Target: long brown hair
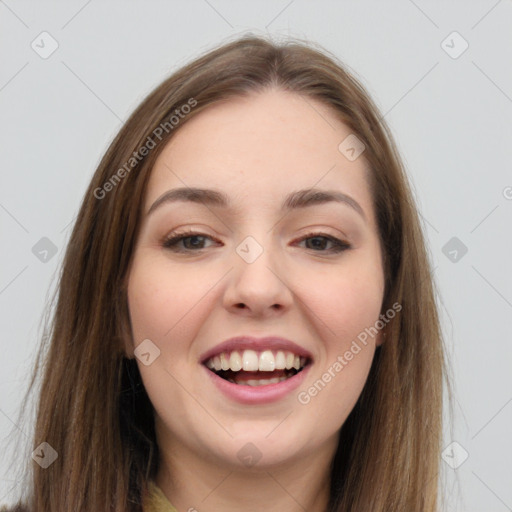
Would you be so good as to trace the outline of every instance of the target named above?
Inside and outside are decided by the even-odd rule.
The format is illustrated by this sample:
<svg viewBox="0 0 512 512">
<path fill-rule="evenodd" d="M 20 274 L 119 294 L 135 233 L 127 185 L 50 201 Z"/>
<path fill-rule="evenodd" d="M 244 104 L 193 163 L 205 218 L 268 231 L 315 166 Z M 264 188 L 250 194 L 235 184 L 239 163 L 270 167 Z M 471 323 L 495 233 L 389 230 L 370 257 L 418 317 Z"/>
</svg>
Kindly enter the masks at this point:
<svg viewBox="0 0 512 512">
<path fill-rule="evenodd" d="M 360 82 L 333 55 L 296 39 L 278 43 L 248 34 L 214 49 L 177 71 L 149 94 L 125 123 L 103 157 L 84 196 L 63 260 L 52 320 L 44 334 L 29 390 L 40 371 L 42 376 L 32 449 L 47 441 L 59 456 L 46 470 L 29 459 L 25 502 L 31 512 L 141 511 L 141 496 L 148 480 L 156 476 L 159 454 L 154 431 L 153 410 L 134 360 L 126 358 L 123 340 L 131 339 L 126 292 L 126 279 L 140 224 L 142 201 L 153 164 L 166 143 L 188 120 L 216 102 L 274 86 L 326 104 L 366 146 L 364 157 L 370 168 L 370 184 L 384 256 L 385 288 L 382 313 L 398 302 L 403 308 L 386 326 L 386 341 L 377 348 L 366 385 L 357 403 L 341 429 L 339 447 L 332 463 L 329 512 L 436 512 L 438 506 L 440 454 L 442 429 L 443 379 L 448 377 L 431 267 L 413 195 L 389 128 Z M 157 144 L 142 156 L 140 150 L 150 139 Z M 187 114 L 171 121 L 176 110 Z"/>
</svg>

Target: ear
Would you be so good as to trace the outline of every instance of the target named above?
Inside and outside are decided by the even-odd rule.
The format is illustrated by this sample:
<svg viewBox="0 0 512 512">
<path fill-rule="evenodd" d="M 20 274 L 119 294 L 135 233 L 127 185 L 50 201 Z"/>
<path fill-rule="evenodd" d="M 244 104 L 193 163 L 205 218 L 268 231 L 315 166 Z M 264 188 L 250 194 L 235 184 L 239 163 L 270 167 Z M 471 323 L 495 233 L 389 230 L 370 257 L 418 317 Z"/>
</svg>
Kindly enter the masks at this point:
<svg viewBox="0 0 512 512">
<path fill-rule="evenodd" d="M 386 340 L 386 333 L 385 329 L 381 329 L 378 333 L 376 339 L 376 347 L 381 346 Z"/>
</svg>

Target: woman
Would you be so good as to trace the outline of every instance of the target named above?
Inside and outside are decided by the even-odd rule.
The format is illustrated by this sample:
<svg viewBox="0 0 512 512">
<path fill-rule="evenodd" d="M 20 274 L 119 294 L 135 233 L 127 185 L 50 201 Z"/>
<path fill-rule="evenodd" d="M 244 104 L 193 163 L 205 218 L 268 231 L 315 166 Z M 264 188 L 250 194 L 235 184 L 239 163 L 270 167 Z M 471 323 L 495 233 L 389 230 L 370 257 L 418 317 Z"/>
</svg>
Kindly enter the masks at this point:
<svg viewBox="0 0 512 512">
<path fill-rule="evenodd" d="M 267 510 L 435 512 L 438 506 L 443 379 L 446 375 L 443 346 L 426 249 L 411 191 L 391 134 L 365 90 L 335 58 L 297 41 L 280 45 L 248 35 L 209 52 L 169 77 L 144 100 L 120 131 L 101 162 L 84 197 L 65 256 L 39 400 L 26 509 L 32 511 Z"/>
</svg>

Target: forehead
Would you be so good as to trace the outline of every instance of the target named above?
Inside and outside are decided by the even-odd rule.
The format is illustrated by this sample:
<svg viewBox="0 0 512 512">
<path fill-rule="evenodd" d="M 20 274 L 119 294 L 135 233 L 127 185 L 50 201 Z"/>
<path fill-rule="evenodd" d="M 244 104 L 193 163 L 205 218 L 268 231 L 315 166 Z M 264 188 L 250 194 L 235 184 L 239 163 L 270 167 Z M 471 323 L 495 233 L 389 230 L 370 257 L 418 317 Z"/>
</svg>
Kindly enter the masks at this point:
<svg viewBox="0 0 512 512">
<path fill-rule="evenodd" d="M 371 218 L 371 200 L 367 179 L 368 174 L 366 162 L 362 156 L 352 162 L 337 148 L 352 132 L 328 107 L 317 101 L 293 93 L 276 90 L 269 90 L 213 104 L 192 118 L 177 131 L 157 159 L 149 179 L 144 211 L 164 192 L 175 187 L 198 187 L 222 189 L 240 209 L 274 204 L 280 207 L 283 197 L 293 190 L 311 188 L 338 190 L 355 197 Z"/>
</svg>

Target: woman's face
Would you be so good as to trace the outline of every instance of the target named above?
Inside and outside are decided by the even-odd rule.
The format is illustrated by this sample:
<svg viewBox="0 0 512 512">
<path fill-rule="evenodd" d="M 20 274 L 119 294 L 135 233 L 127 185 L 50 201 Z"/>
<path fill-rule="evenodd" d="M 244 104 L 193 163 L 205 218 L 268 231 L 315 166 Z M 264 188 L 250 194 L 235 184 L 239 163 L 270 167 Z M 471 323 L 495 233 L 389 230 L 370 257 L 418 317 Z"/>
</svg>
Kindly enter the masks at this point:
<svg viewBox="0 0 512 512">
<path fill-rule="evenodd" d="M 337 444 L 337 433 L 357 401 L 367 378 L 376 346 L 382 335 L 371 330 L 379 319 L 384 289 L 381 251 L 363 154 L 358 158 L 351 138 L 341 144 L 351 133 L 324 105 L 288 92 L 271 90 L 211 106 L 182 126 L 158 158 L 150 176 L 143 211 L 144 219 L 129 273 L 128 296 L 134 343 L 128 349 L 129 354 L 144 341 L 135 354 L 143 381 L 153 406 L 159 446 L 169 452 L 179 450 L 233 469 L 258 463 L 259 467 L 294 461 L 311 454 L 332 454 Z M 161 200 L 168 192 L 180 189 L 187 193 L 197 188 L 215 191 L 215 195 L 189 194 L 177 200 Z M 302 195 L 297 191 L 312 189 L 338 195 L 346 200 L 323 200 L 321 195 Z M 166 245 L 165 240 L 189 231 L 195 234 Z M 254 337 L 243 341 L 223 342 L 235 337 Z"/>
</svg>

